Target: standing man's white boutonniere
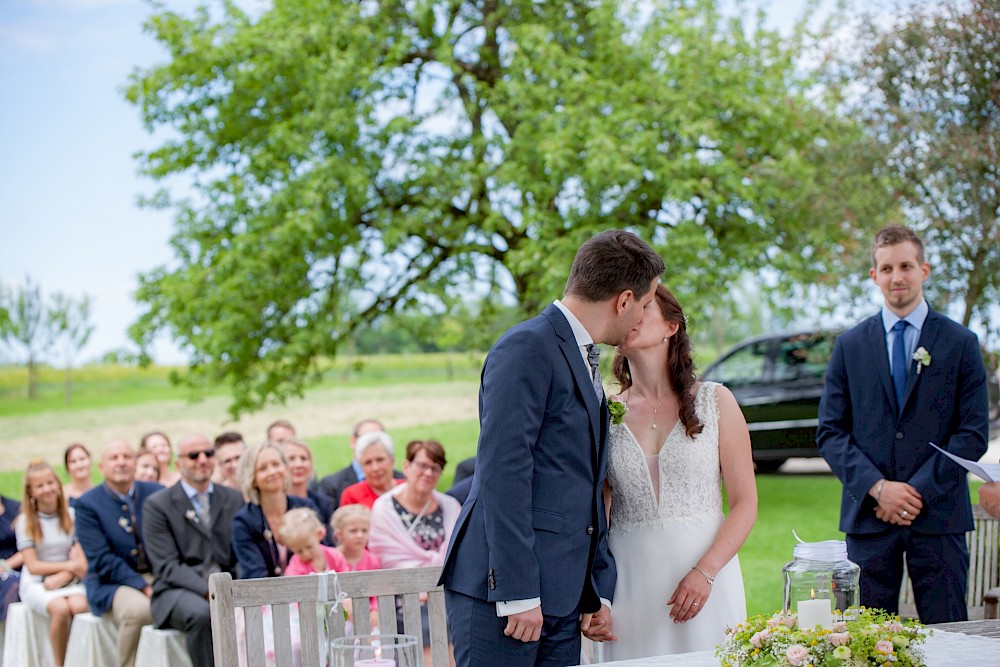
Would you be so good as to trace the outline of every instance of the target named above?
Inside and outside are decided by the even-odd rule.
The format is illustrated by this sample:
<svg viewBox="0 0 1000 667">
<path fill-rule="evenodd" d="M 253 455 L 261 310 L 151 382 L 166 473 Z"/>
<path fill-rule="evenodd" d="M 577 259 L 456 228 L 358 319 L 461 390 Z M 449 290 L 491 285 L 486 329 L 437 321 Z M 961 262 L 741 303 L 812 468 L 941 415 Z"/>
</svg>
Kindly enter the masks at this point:
<svg viewBox="0 0 1000 667">
<path fill-rule="evenodd" d="M 618 425 L 622 424 L 625 416 L 628 412 L 628 408 L 625 403 L 618 401 L 610 400 L 608 403 L 608 408 L 612 425 L 613 424 Z"/>
<path fill-rule="evenodd" d="M 931 363 L 931 356 L 925 348 L 921 346 L 916 349 L 912 356 L 912 359 L 917 362 L 917 370 L 918 376 L 923 367 L 928 367 Z"/>
<path fill-rule="evenodd" d="M 193 509 L 190 509 L 185 512 L 185 516 L 187 520 L 196 523 L 200 523 L 198 517 L 196 513 Z"/>
</svg>

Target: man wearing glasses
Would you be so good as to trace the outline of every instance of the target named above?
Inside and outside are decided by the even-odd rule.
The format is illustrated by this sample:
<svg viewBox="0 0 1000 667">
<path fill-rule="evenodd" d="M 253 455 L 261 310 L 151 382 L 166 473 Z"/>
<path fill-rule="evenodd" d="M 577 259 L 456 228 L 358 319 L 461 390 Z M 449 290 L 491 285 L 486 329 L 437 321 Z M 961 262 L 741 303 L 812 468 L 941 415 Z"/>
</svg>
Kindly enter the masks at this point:
<svg viewBox="0 0 1000 667">
<path fill-rule="evenodd" d="M 204 434 L 187 435 L 179 441 L 176 464 L 181 474 L 181 482 L 150 496 L 144 507 L 143 535 L 154 576 L 151 610 L 155 627 L 176 629 L 184 632 L 193 667 L 209 667 L 214 665 L 210 610 L 208 599 L 208 578 L 212 573 L 223 571 L 235 575 L 236 559 L 231 546 L 231 528 L 234 516 L 243 505 L 242 495 L 239 491 L 211 482 L 216 463 L 216 452 L 211 441 Z"/>
</svg>

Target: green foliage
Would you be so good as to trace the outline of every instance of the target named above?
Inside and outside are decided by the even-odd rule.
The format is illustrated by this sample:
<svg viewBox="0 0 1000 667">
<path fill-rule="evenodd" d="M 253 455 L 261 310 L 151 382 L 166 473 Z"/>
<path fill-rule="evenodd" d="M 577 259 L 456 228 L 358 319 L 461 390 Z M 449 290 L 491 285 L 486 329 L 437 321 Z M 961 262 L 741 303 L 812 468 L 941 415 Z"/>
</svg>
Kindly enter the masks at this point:
<svg viewBox="0 0 1000 667">
<path fill-rule="evenodd" d="M 176 200 L 165 190 L 147 203 L 175 212 L 174 263 L 143 274 L 137 300 L 146 308 L 131 333 L 143 347 L 164 331 L 190 354 L 190 367 L 177 378 L 196 396 L 215 385 L 229 386 L 233 415 L 295 395 L 322 378 L 319 360 L 334 357 L 366 327 L 388 326 L 386 316 L 412 306 L 425 313 L 445 314 L 475 289 L 490 303 L 502 303 L 512 293 L 521 312 L 531 313 L 559 294 L 576 248 L 599 229 L 629 227 L 654 242 L 668 259 L 668 280 L 684 302 L 721 294 L 744 272 L 769 264 L 804 281 L 822 271 L 832 237 L 841 237 L 853 191 L 840 191 L 838 201 L 816 204 L 832 152 L 857 134 L 852 123 L 828 112 L 797 63 L 804 34 L 788 40 L 751 22 L 725 17 L 712 0 L 665 0 L 653 4 L 604 0 L 372 3 L 278 0 L 256 19 L 229 3 L 185 16 L 159 6 L 145 27 L 170 53 L 167 62 L 132 74 L 126 93 L 150 130 L 168 128 L 169 139 L 140 157 L 143 171 L 154 179 L 188 178 L 193 196 Z M 453 330 L 446 318 L 433 341 L 438 350 L 465 344 L 469 329 Z M 407 343 L 426 349 L 425 333 L 412 333 Z"/>
<path fill-rule="evenodd" d="M 964 325 L 977 313 L 989 324 L 988 310 L 1000 300 L 1000 89 L 1000 0 L 947 1 L 930 7 L 919 3 L 903 4 L 891 23 L 870 17 L 862 26 L 861 61 L 848 75 L 855 86 L 859 82 L 869 91 L 855 103 L 853 113 L 867 121 L 872 139 L 882 145 L 888 160 L 870 173 L 884 173 L 897 180 L 906 220 L 924 234 L 934 271 L 928 288 L 948 300 L 960 299 L 965 302 Z"/>
</svg>

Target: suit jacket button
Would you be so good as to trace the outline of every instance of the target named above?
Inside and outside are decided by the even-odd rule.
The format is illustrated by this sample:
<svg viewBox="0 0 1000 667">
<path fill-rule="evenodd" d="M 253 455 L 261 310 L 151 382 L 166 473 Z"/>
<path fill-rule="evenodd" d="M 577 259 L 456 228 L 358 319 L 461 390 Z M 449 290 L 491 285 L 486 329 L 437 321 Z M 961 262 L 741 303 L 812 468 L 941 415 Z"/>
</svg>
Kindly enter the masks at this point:
<svg viewBox="0 0 1000 667">
<path fill-rule="evenodd" d="M 588 526 L 586 530 L 586 531 L 588 535 L 592 535 L 594 533 L 594 529 L 592 526 Z"/>
<path fill-rule="evenodd" d="M 490 590 L 495 590 L 496 587 L 495 582 L 494 570 L 491 568 L 488 575 L 488 582 Z"/>
<path fill-rule="evenodd" d="M 130 555 L 135 556 L 137 556 L 137 549 L 133 549 L 130 551 Z"/>
<path fill-rule="evenodd" d="M 903 439 L 903 437 L 904 437 L 902 432 L 898 432 L 895 434 L 895 438 L 898 440 Z"/>
</svg>

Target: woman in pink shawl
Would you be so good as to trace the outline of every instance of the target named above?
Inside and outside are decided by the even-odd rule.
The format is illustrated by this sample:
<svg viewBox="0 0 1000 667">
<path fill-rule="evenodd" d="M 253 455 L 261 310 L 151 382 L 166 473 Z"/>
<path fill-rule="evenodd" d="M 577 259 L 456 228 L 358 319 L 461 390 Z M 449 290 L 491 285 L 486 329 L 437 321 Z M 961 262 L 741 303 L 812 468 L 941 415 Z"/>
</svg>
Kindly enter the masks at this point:
<svg viewBox="0 0 1000 667">
<path fill-rule="evenodd" d="M 435 490 L 446 462 L 443 447 L 435 440 L 413 440 L 407 446 L 403 471 L 405 483 L 379 497 L 372 508 L 369 536 L 369 548 L 379 559 L 383 568 L 392 569 L 439 565 L 443 564 L 451 535 L 461 509 L 457 500 Z M 425 653 L 429 651 L 430 642 L 426 612 L 426 605 L 422 605 Z"/>
</svg>

